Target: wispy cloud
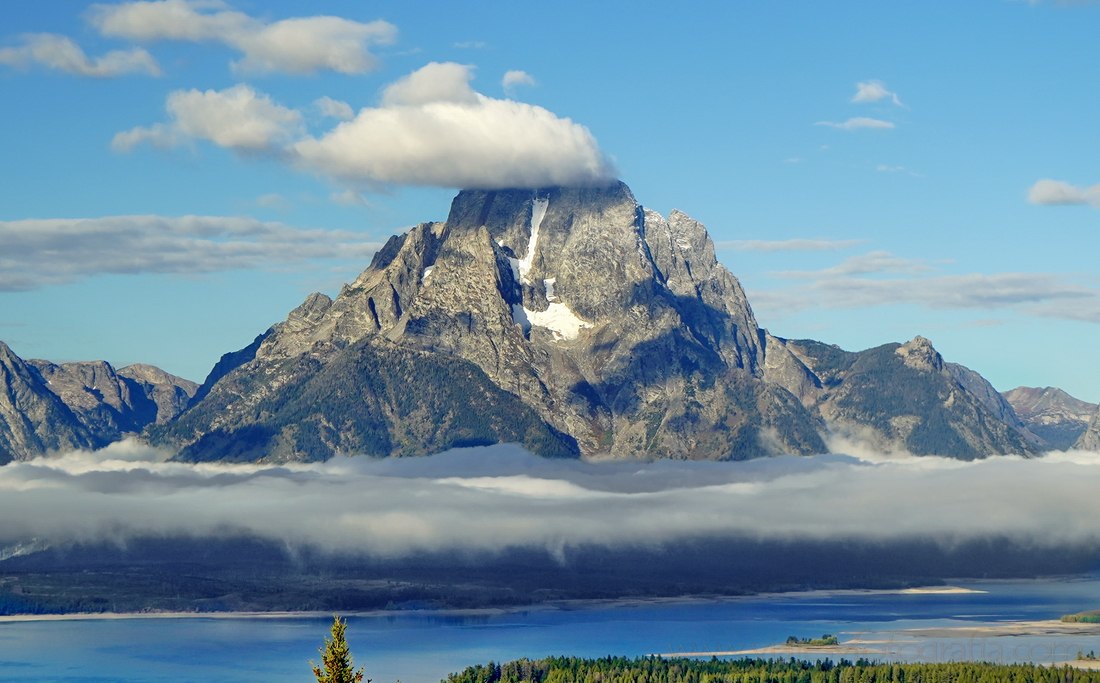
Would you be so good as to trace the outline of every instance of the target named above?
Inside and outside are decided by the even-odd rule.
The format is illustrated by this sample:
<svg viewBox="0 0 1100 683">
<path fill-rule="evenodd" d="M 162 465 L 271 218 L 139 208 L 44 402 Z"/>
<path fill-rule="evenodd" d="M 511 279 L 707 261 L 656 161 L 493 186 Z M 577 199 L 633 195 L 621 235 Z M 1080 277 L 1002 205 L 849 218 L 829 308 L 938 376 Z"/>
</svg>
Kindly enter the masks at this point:
<svg viewBox="0 0 1100 683">
<path fill-rule="evenodd" d="M 330 193 L 330 200 L 335 203 L 342 206 L 369 206 L 369 203 L 362 193 L 349 189 Z"/>
<path fill-rule="evenodd" d="M 106 273 L 121 274 L 157 273 L 192 274 L 241 269 L 271 268 L 323 259 L 366 259 L 380 246 L 346 231 L 297 229 L 287 225 L 241 217 L 195 216 L 172 217 L 139 215 L 76 219 L 45 219 L 0 221 L 0 291 L 26 290 L 75 281 Z"/>
<path fill-rule="evenodd" d="M 895 124 L 884 120 L 866 117 L 853 117 L 842 122 L 824 121 L 817 121 L 814 125 L 829 127 L 846 131 L 869 130 L 882 130 L 895 128 Z"/>
<path fill-rule="evenodd" d="M 799 283 L 792 287 L 757 290 L 750 292 L 755 308 L 780 313 L 789 313 L 816 308 L 851 309 L 906 304 L 932 309 L 1011 310 L 1034 316 L 1094 322 L 1100 322 L 1100 290 L 1070 281 L 1060 274 L 1041 273 L 945 274 L 934 264 L 920 260 L 901 258 L 887 252 L 878 251 L 849 258 L 835 266 L 819 270 L 777 272 L 773 276 Z"/>
<path fill-rule="evenodd" d="M 20 46 L 0 48 L 0 64 L 23 69 L 38 66 L 74 75 L 95 78 L 115 77 L 130 74 L 161 75 L 160 67 L 151 54 L 140 48 L 112 51 L 96 58 L 90 58 L 81 47 L 68 37 L 55 34 L 40 33 L 24 35 Z"/>
<path fill-rule="evenodd" d="M 396 39 L 397 27 L 385 21 L 360 22 L 333 16 L 311 16 L 266 22 L 232 9 L 227 3 L 201 0 L 152 0 L 93 5 L 87 17 L 102 35 L 144 42 L 162 41 L 217 42 L 237 50 L 243 56 L 232 65 L 236 71 L 251 73 L 278 72 L 304 74 L 327 70 L 348 74 L 361 74 L 375 69 L 379 62 L 371 50 L 374 46 L 391 44 Z"/>
<path fill-rule="evenodd" d="M 797 238 L 782 240 L 736 240 L 720 241 L 715 243 L 716 249 L 728 249 L 738 251 L 778 252 L 785 251 L 832 251 L 846 249 L 863 244 L 866 240 L 855 239 L 841 240 L 815 239 L 803 239 Z"/>
<path fill-rule="evenodd" d="M 1088 187 L 1074 185 L 1064 181 L 1048 179 L 1040 179 L 1028 190 L 1028 202 L 1039 205 L 1089 205 L 1100 207 L 1100 184 L 1093 185 Z"/>
<path fill-rule="evenodd" d="M 512 94 L 519 86 L 534 86 L 536 82 L 533 76 L 526 72 L 521 70 L 509 70 L 502 76 L 502 86 L 506 93 Z"/>
<path fill-rule="evenodd" d="M 334 99 L 328 96 L 324 96 L 314 101 L 314 105 L 320 113 L 324 116 L 342 121 L 352 120 L 355 114 L 354 109 L 346 102 Z"/>
<path fill-rule="evenodd" d="M 890 91 L 880 80 L 871 80 L 856 83 L 856 93 L 851 97 L 851 102 L 856 103 L 870 103 L 888 100 L 896 106 L 904 107 L 897 93 Z"/>
</svg>

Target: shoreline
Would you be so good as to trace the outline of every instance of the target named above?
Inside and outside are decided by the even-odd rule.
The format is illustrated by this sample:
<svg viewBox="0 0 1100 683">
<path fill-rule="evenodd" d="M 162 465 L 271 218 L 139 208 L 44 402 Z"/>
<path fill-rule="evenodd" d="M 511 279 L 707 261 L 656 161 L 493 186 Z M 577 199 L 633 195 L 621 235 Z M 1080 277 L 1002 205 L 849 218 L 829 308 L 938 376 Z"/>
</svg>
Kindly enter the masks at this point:
<svg viewBox="0 0 1100 683">
<path fill-rule="evenodd" d="M 855 638 L 833 645 L 796 645 L 776 644 L 757 648 L 688 652 L 660 653 L 660 657 L 691 657 L 771 655 L 805 656 L 810 655 L 838 655 L 845 656 L 868 655 L 886 656 L 899 654 L 904 650 L 926 641 L 957 639 L 967 641 L 990 638 L 1007 637 L 1035 637 L 1100 636 L 1100 623 L 1064 622 L 1052 619 L 980 623 L 970 626 L 908 628 L 882 632 L 896 637 L 892 639 L 866 640 Z M 1050 663 L 1051 666 L 1067 666 L 1085 669 L 1100 669 L 1100 660 L 1070 660 Z"/>
<path fill-rule="evenodd" d="M 731 602 L 755 599 L 810 597 L 842 597 L 848 595 L 941 595 L 980 594 L 986 591 L 950 586 L 926 586 L 894 589 L 820 589 L 804 591 L 769 592 L 745 595 L 692 595 L 669 597 L 589 599 L 567 599 L 534 604 L 499 607 L 390 609 L 343 611 L 338 613 L 343 617 L 373 617 L 422 614 L 461 616 L 480 616 L 544 610 L 580 610 L 596 608 L 626 608 L 680 604 L 685 605 L 718 602 Z M 0 615 L 0 624 L 34 622 L 142 619 L 305 619 L 333 616 L 331 611 L 298 611 L 292 610 L 260 611 L 256 610 L 200 612 L 194 611 L 161 611 L 152 610 L 135 612 L 82 612 Z"/>
</svg>

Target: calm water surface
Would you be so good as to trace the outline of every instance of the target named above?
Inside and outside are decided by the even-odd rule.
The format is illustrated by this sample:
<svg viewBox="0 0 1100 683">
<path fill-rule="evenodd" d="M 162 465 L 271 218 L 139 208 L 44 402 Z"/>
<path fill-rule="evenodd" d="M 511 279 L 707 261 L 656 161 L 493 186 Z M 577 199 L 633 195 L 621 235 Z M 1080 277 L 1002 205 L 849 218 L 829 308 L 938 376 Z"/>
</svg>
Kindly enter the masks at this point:
<svg viewBox="0 0 1100 683">
<path fill-rule="evenodd" d="M 1072 658 L 1078 650 L 1100 650 L 1100 638 L 1083 636 L 962 639 L 917 639 L 899 632 L 910 628 L 969 625 L 987 622 L 1057 618 L 1061 614 L 1100 607 L 1100 576 L 1074 580 L 961 583 L 957 585 L 987 593 L 912 595 L 872 593 L 807 593 L 713 601 L 652 603 L 637 605 L 594 605 L 486 614 L 404 613 L 349 617 L 348 637 L 353 653 L 375 683 L 438 681 L 448 673 L 476 663 L 560 654 L 589 656 L 721 651 L 765 646 L 783 641 L 789 635 L 804 637 L 834 632 L 844 640 L 854 637 L 893 641 L 904 657 L 916 659 L 980 659 L 998 661 L 1054 661 Z M 0 681 L 225 681 L 312 681 L 309 665 L 328 630 L 332 618 L 189 618 L 0 623 Z"/>
</svg>

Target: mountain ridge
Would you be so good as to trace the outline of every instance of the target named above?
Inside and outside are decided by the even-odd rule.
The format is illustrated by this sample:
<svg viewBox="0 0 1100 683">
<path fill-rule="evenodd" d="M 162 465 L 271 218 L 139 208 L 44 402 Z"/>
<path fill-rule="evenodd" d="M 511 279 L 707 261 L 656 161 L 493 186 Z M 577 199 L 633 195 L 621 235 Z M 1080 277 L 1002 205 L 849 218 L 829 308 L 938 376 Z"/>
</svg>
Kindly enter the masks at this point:
<svg viewBox="0 0 1100 683">
<path fill-rule="evenodd" d="M 809 362 L 810 343 L 779 339 L 760 329 L 739 280 L 718 262 L 706 228 L 678 209 L 664 217 L 638 203 L 624 182 L 598 187 L 460 191 L 445 222 L 425 222 L 387 240 L 364 272 L 332 298 L 316 292 L 242 351 L 225 355 L 179 420 L 149 429 L 154 442 L 184 449 L 187 458 L 205 459 L 203 440 L 224 457 L 245 457 L 228 452 L 225 435 L 261 425 L 279 433 L 276 460 L 328 458 L 359 438 L 328 419 L 344 410 L 305 388 L 329 367 L 375 366 L 370 357 L 416 352 L 432 358 L 440 377 L 450 377 L 470 363 L 490 382 L 480 396 L 494 405 L 506 395 L 526 407 L 523 433 L 557 435 L 541 445 L 575 443 L 576 453 L 590 457 L 744 458 L 781 453 L 809 454 L 827 451 L 823 435 L 859 426 L 887 446 L 915 453 L 971 458 L 1001 453 L 1034 454 L 1040 444 L 999 394 L 977 373 L 944 361 L 925 338 Z M 400 421 L 394 400 L 370 405 L 370 421 L 389 424 L 384 441 L 391 444 L 401 421 L 420 420 L 417 433 L 430 432 L 425 415 L 448 412 L 428 398 Z M 275 415 L 306 415 L 306 426 L 280 423 Z M 902 375 L 920 391 L 906 397 L 895 380 Z M 394 446 L 382 454 L 425 453 L 431 449 Z M 503 425 L 497 425 L 477 438 L 504 440 Z M 326 439 L 302 441 L 300 430 L 329 433 Z M 314 405 L 295 404 L 308 393 Z"/>
</svg>

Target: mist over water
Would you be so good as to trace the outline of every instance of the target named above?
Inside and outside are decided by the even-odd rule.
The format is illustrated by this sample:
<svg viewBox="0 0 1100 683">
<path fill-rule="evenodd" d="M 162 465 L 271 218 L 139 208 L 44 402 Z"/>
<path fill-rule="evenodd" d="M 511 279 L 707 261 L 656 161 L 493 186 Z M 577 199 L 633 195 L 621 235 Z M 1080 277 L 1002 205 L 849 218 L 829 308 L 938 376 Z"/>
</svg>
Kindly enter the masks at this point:
<svg viewBox="0 0 1100 683">
<path fill-rule="evenodd" d="M 244 534 L 299 548 L 393 559 L 421 552 L 543 550 L 560 559 L 574 546 L 654 550 L 687 537 L 729 536 L 770 541 L 891 540 L 930 539 L 948 548 L 976 539 L 999 537 L 1036 549 L 1094 544 L 1100 537 L 1100 454 L 1077 451 L 1030 459 L 1008 456 L 973 462 L 873 453 L 847 443 L 851 455 L 787 456 L 740 462 L 590 462 L 541 459 L 511 445 L 454 450 L 427 458 L 405 459 L 336 458 L 320 464 L 183 464 L 169 461 L 171 454 L 130 440 L 93 452 L 73 452 L 0 467 L 0 542 L 9 547 L 32 539 L 45 544 L 106 541 L 123 544 L 130 538 L 157 536 L 223 537 Z"/>
</svg>

